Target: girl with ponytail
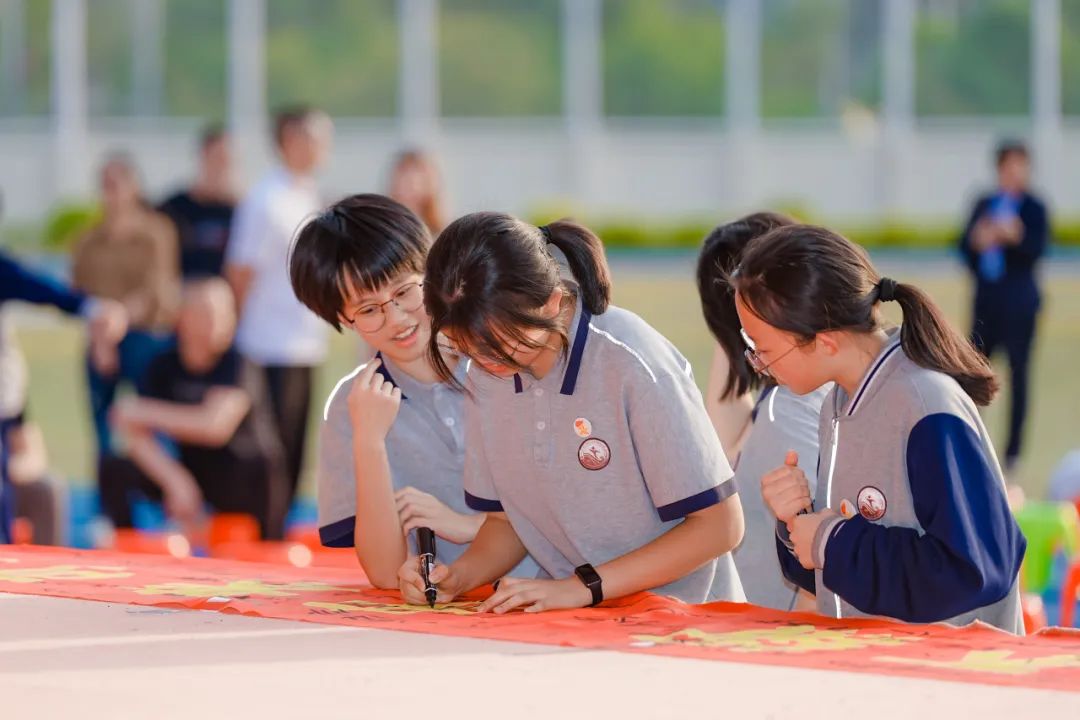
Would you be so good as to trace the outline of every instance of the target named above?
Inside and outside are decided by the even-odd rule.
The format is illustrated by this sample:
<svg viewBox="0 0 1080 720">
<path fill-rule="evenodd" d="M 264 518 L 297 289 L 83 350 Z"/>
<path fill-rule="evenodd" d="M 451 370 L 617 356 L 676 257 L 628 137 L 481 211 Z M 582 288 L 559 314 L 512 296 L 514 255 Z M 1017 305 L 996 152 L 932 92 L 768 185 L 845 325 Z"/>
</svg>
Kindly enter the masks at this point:
<svg viewBox="0 0 1080 720">
<path fill-rule="evenodd" d="M 455 221 L 443 231 L 430 250 L 425 280 L 425 303 L 432 321 L 431 359 L 448 382 L 454 378 L 442 364 L 441 342 L 474 360 L 465 383 L 466 450 L 464 480 L 467 504 L 488 516 L 469 550 L 449 566 L 438 565 L 430 576 L 443 600 L 499 579 L 528 553 L 542 569 L 535 580 L 504 579 L 479 609 L 500 613 L 521 607 L 532 612 L 585 606 L 648 589 L 692 602 L 745 599 L 729 552 L 742 537 L 742 516 L 729 467 L 685 358 L 662 336 L 634 314 L 610 305 L 611 279 L 600 240 L 585 227 L 567 220 L 538 228 L 503 213 L 475 213 Z M 413 558 L 400 569 L 402 595 L 422 604 L 424 586 Z"/>
<path fill-rule="evenodd" d="M 976 407 L 990 403 L 999 385 L 985 359 L 945 319 L 939 308 L 919 288 L 878 275 L 863 249 L 825 228 L 797 225 L 779 228 L 751 242 L 732 278 L 749 358 L 756 371 L 801 394 L 835 382 L 821 412 L 817 490 L 813 498 L 797 457 L 790 453 L 784 465 L 762 477 L 762 496 L 777 520 L 778 552 L 785 576 L 816 595 L 819 611 L 831 617 L 886 616 L 905 621 L 965 624 L 977 619 L 1010 632 L 1022 632 L 1017 577 L 1026 544 L 1007 505 L 1004 481 L 993 447 Z M 887 327 L 880 306 L 896 301 L 904 314 L 900 328 Z"/>
</svg>

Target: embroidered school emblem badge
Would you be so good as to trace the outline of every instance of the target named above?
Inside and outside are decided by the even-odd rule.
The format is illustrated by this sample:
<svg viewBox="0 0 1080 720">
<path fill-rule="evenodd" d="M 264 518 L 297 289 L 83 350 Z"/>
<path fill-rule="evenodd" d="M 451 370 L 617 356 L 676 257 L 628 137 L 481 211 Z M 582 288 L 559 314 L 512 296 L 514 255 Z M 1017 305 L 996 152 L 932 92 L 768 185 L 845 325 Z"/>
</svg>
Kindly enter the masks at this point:
<svg viewBox="0 0 1080 720">
<path fill-rule="evenodd" d="M 860 490 L 857 499 L 858 508 L 861 515 L 868 520 L 873 521 L 879 520 L 885 515 L 887 508 L 887 501 L 885 496 L 882 491 L 875 487 L 871 486 L 866 486 Z"/>
<path fill-rule="evenodd" d="M 578 452 L 579 463 L 586 469 L 592 471 L 597 471 L 602 469 L 608 465 L 611 453 L 608 444 L 604 441 L 598 438 L 588 438 L 580 446 Z"/>
<path fill-rule="evenodd" d="M 580 417 L 574 420 L 574 428 L 575 432 L 579 437 L 586 438 L 590 437 L 592 433 L 592 426 L 590 420 Z"/>
</svg>

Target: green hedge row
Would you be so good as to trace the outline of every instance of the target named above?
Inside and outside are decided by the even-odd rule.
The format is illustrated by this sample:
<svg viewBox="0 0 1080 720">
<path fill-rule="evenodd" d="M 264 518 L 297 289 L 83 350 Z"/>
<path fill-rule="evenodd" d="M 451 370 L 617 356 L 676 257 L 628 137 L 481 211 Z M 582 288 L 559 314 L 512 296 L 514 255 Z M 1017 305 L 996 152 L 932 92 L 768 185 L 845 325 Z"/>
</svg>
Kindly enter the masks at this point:
<svg viewBox="0 0 1080 720">
<path fill-rule="evenodd" d="M 886 222 L 876 225 L 854 225 L 849 227 L 839 224 L 834 227 L 850 239 L 870 249 L 894 248 L 899 249 L 943 249 L 953 247 L 959 238 L 960 228 L 949 224 L 918 224 L 899 222 Z M 674 223 L 670 224 L 648 223 L 629 224 L 624 222 L 596 222 L 590 225 L 610 248 L 697 248 L 713 226 L 706 223 Z M 1080 247 L 1080 220 L 1054 223 L 1053 242 L 1059 246 Z"/>
<path fill-rule="evenodd" d="M 594 220 L 586 220 L 610 248 L 629 249 L 673 249 L 696 248 L 715 225 L 706 221 L 694 220 L 667 223 L 650 221 L 639 222 Z M 918 223 L 899 221 L 886 221 L 876 224 L 849 225 L 837 224 L 835 228 L 851 239 L 870 249 L 944 249 L 955 246 L 960 230 L 957 225 L 946 223 Z M 54 252 L 67 252 L 79 234 L 99 218 L 98 210 L 91 205 L 72 204 L 59 207 L 47 218 L 43 228 L 20 228 L 6 233 L 6 244 L 28 249 L 35 247 Z M 1080 219 L 1071 218 L 1055 221 L 1053 228 L 1053 242 L 1059 246 L 1080 248 Z M 534 215 L 534 222 L 548 222 L 564 213 L 549 208 Z M 796 217 L 810 217 L 808 212 L 790 212 Z"/>
</svg>

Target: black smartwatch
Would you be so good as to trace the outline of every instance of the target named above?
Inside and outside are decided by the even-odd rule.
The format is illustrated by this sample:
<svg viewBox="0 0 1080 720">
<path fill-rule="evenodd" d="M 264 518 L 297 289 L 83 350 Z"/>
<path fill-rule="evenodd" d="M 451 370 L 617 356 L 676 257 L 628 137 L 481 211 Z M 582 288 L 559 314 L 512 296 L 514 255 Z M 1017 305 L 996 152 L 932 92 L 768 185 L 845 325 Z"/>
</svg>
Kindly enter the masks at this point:
<svg viewBox="0 0 1080 720">
<path fill-rule="evenodd" d="M 580 566 L 576 567 L 574 571 L 579 580 L 590 590 L 592 597 L 592 601 L 590 607 L 595 606 L 603 601 L 602 581 L 600 576 L 591 564 L 586 563 Z"/>
</svg>

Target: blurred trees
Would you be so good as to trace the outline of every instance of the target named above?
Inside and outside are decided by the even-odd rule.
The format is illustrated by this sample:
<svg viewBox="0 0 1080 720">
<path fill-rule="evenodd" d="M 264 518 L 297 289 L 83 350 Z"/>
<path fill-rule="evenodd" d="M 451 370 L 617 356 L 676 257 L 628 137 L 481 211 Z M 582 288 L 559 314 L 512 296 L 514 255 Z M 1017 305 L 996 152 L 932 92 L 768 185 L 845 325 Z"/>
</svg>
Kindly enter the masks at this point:
<svg viewBox="0 0 1080 720">
<path fill-rule="evenodd" d="M 603 46 L 604 110 L 609 116 L 719 116 L 723 114 L 724 101 L 725 29 L 721 2 L 704 0 L 676 0 L 660 3 L 653 0 L 603 0 Z"/>
<path fill-rule="evenodd" d="M 917 63 L 916 90 L 916 111 L 921 115 L 1026 115 L 1030 106 L 1030 12 L 1028 0 L 952 0 L 946 3 L 937 2 L 921 12 L 916 30 Z"/>
<path fill-rule="evenodd" d="M 561 22 L 560 0 L 444 0 L 440 5 L 439 30 L 439 49 L 440 101 L 442 113 L 447 116 L 537 116 L 558 115 L 562 112 L 561 79 L 562 66 L 560 42 Z"/>
<path fill-rule="evenodd" d="M 396 0 L 267 0 L 267 99 L 271 105 L 297 101 L 313 102 L 340 116 L 391 117 L 397 113 L 400 41 Z M 603 35 L 601 52 L 605 113 L 611 116 L 722 117 L 724 110 L 726 0 L 602 0 Z M 438 20 L 440 99 L 444 116 L 558 116 L 562 106 L 561 0 L 441 0 Z M 853 104 L 876 111 L 881 95 L 881 17 L 885 0 L 762 0 L 761 106 L 763 118 L 833 118 Z M 916 108 L 921 116 L 984 115 L 1026 116 L 1030 102 L 1030 0 L 916 0 Z M 226 0 L 162 0 L 164 19 L 161 115 L 221 118 L 225 113 L 227 30 Z M 88 1 L 89 104 L 95 117 L 133 114 L 135 0 L 92 0 Z M 0 51 L 18 72 L 17 78 L 6 74 L 0 106 L 1 115 L 39 115 L 49 112 L 50 3 L 45 0 L 24 0 L 21 40 Z M 1062 96 L 1066 114 L 1080 115 L 1080 2 L 1062 2 Z M 0 14 L 0 41 L 11 42 L 12 34 L 1 27 L 18 19 L 8 9 Z"/>
<path fill-rule="evenodd" d="M 284 104 L 300 102 L 315 104 L 334 115 L 365 117 L 388 117 L 396 114 L 399 64 L 399 43 L 395 0 L 267 0 L 267 101 L 271 109 Z"/>
</svg>

